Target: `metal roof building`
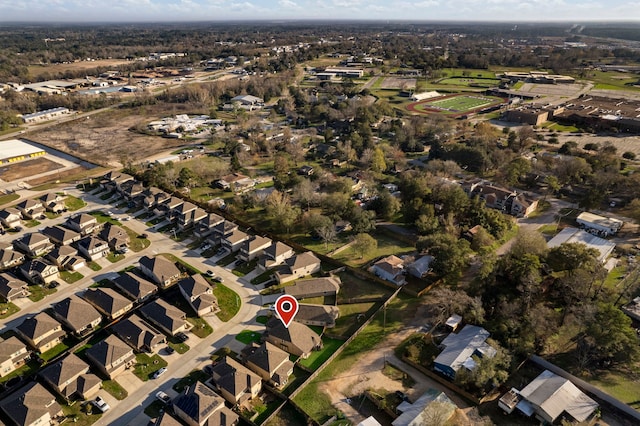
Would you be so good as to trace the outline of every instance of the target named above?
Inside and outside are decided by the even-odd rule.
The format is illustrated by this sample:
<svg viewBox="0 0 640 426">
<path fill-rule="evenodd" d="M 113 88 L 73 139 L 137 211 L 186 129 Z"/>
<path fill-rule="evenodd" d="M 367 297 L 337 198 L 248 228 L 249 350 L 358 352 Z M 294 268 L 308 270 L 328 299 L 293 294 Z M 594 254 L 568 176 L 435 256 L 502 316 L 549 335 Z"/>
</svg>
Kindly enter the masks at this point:
<svg viewBox="0 0 640 426">
<path fill-rule="evenodd" d="M 46 153 L 43 149 L 21 140 L 12 139 L 10 140 L 0 142 L 0 164 L 12 163 L 26 159 L 45 155 Z"/>
<path fill-rule="evenodd" d="M 593 235 L 585 231 L 575 228 L 568 227 L 564 229 L 547 243 L 548 248 L 552 248 L 557 247 L 564 243 L 581 243 L 586 245 L 587 247 L 596 249 L 601 254 L 597 257 L 601 262 L 605 261 L 607 257 L 611 254 L 615 247 L 615 243 Z"/>
</svg>

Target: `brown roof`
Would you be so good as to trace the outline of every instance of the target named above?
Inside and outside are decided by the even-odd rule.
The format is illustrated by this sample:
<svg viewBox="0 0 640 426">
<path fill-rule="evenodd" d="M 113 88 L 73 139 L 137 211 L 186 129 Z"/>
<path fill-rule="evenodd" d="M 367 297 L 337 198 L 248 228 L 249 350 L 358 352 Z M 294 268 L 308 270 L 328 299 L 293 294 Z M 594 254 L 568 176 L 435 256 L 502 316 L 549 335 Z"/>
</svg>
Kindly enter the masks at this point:
<svg viewBox="0 0 640 426">
<path fill-rule="evenodd" d="M 299 309 L 293 321 L 299 321 L 304 320 L 324 323 L 325 325 L 330 326 L 335 325 L 335 321 L 339 315 L 339 310 L 337 306 L 305 304 L 299 304 Z"/>
<path fill-rule="evenodd" d="M 6 399 L 1 402 L 0 406 L 10 419 L 19 425 L 29 425 L 37 421 L 48 413 L 52 417 L 61 412 L 61 406 L 55 401 L 55 397 L 40 384 L 36 382 L 31 382 L 26 386 L 15 392 Z"/>
<path fill-rule="evenodd" d="M 301 280 L 296 281 L 294 285 L 285 287 L 284 292 L 297 298 L 309 297 L 309 295 L 314 295 L 324 293 L 332 293 L 336 294 L 339 292 L 341 283 L 340 278 L 336 276 L 332 276 L 328 277 L 324 277 Z"/>
<path fill-rule="evenodd" d="M 88 288 L 82 297 L 100 310 L 108 315 L 112 315 L 117 312 L 124 309 L 128 306 L 132 306 L 132 302 L 111 288 L 103 287 L 98 288 Z"/>
<path fill-rule="evenodd" d="M 279 241 L 276 241 L 271 244 L 265 251 L 265 253 L 269 256 L 274 259 L 283 254 L 288 252 L 292 250 L 293 249 L 289 246 Z"/>
<path fill-rule="evenodd" d="M 26 348 L 26 345 L 15 336 L 10 337 L 6 339 L 0 338 L 0 363 L 13 358 L 12 355 L 17 352 L 21 350 Z"/>
<path fill-rule="evenodd" d="M 147 304 L 140 309 L 141 314 L 150 320 L 160 325 L 165 329 L 171 331 L 172 334 L 176 330 L 184 326 L 186 323 L 185 319 L 186 315 L 183 311 L 161 299 L 159 299 Z"/>
<path fill-rule="evenodd" d="M 294 256 L 286 260 L 285 262 L 289 267 L 293 271 L 310 266 L 311 265 L 317 264 L 321 262 L 320 259 L 315 256 L 316 255 L 309 251 Z"/>
<path fill-rule="evenodd" d="M 374 266 L 381 269 L 394 276 L 399 274 L 404 270 L 403 264 L 403 260 L 394 255 L 391 255 L 381 259 L 374 263 Z"/>
<path fill-rule="evenodd" d="M 126 295 L 136 300 L 141 299 L 149 295 L 157 292 L 158 288 L 156 285 L 145 279 L 131 272 L 126 272 L 123 274 L 119 275 L 119 277 L 113 280 L 116 286 L 122 290 Z"/>
<path fill-rule="evenodd" d="M 309 353 L 316 347 L 321 345 L 321 337 L 306 325 L 295 322 L 290 323 L 288 328 L 285 327 L 280 319 L 273 317 L 266 323 L 266 335 L 278 339 L 289 342 L 294 346 L 300 349 L 304 353 Z"/>
<path fill-rule="evenodd" d="M 198 424 L 203 425 L 214 412 L 224 407 L 224 399 L 207 386 L 200 382 L 197 382 L 188 388 L 185 392 L 174 399 L 173 404 L 187 416 L 197 422 Z"/>
<path fill-rule="evenodd" d="M 261 382 L 261 378 L 251 370 L 229 357 L 225 357 L 224 359 L 213 366 L 212 373 L 212 382 L 221 389 L 225 390 L 236 397 L 241 393 Z"/>
<path fill-rule="evenodd" d="M 100 313 L 90 304 L 79 297 L 74 295 L 73 295 L 53 305 L 53 309 L 61 318 L 65 318 L 69 324 L 73 327 L 75 331 L 80 330 L 98 319 L 102 318 Z"/>
<path fill-rule="evenodd" d="M 133 349 L 118 337 L 114 335 L 111 335 L 90 348 L 86 352 L 87 356 L 91 357 L 96 362 L 105 367 L 108 372 L 115 363 L 123 358 L 134 358 Z M 123 362 L 118 362 L 118 366 Z"/>
<path fill-rule="evenodd" d="M 71 353 L 68 356 L 54 364 L 42 370 L 39 374 L 44 378 L 59 388 L 65 386 L 65 382 L 86 372 L 89 370 L 89 365 L 75 354 Z"/>
<path fill-rule="evenodd" d="M 180 275 L 180 271 L 173 262 L 162 256 L 156 256 L 152 258 L 147 256 L 143 256 L 139 261 L 141 265 L 152 271 L 155 275 L 161 279 L 168 279 L 175 276 Z"/>
<path fill-rule="evenodd" d="M 281 369 L 288 371 L 293 368 L 293 364 L 289 359 L 289 354 L 271 343 L 266 341 L 260 345 L 254 343 L 244 348 L 242 352 L 244 358 L 247 363 L 251 362 L 258 367 L 272 375 Z"/>
<path fill-rule="evenodd" d="M 36 340 L 54 328 L 62 326 L 60 323 L 45 312 L 41 312 L 32 317 L 25 319 L 20 325 L 16 327 L 20 333 L 32 340 Z M 49 337 L 49 341 L 66 334 L 64 331 L 60 330 Z"/>
<path fill-rule="evenodd" d="M 164 341 L 165 336 L 164 335 L 141 319 L 138 315 L 134 314 L 128 318 L 121 321 L 112 326 L 113 332 L 119 336 L 124 341 L 137 350 L 142 350 L 146 348 L 150 348 Z"/>
</svg>

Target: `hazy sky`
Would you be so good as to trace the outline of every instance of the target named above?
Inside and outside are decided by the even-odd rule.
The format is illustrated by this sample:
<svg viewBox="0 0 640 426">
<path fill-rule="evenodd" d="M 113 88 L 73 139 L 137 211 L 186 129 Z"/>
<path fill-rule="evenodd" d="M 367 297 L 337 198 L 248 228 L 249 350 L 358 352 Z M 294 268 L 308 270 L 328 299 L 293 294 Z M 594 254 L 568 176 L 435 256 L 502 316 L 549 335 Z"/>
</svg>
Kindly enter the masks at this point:
<svg viewBox="0 0 640 426">
<path fill-rule="evenodd" d="M 0 21 L 70 21 L 75 22 L 94 21 L 190 21 L 306 19 L 391 19 L 430 20 L 539 21 L 632 20 L 640 20 L 640 0 L 432 0 L 199 0 L 35 0 L 0 0 Z"/>
</svg>

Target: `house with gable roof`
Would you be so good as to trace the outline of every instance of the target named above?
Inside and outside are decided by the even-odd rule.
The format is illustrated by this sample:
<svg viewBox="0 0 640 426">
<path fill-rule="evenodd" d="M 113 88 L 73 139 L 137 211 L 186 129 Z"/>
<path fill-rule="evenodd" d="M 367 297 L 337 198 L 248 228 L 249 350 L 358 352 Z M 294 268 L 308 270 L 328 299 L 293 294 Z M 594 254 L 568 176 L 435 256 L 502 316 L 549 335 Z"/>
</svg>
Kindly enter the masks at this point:
<svg viewBox="0 0 640 426">
<path fill-rule="evenodd" d="M 14 240 L 13 244 L 15 248 L 23 252 L 32 258 L 42 256 L 51 251 L 55 246 L 49 239 L 47 236 L 37 232 L 35 233 L 30 233 L 24 234 L 21 238 Z"/>
<path fill-rule="evenodd" d="M 96 217 L 83 213 L 81 213 L 70 217 L 66 222 L 66 226 L 84 236 L 88 235 L 92 233 L 100 227 Z"/>
<path fill-rule="evenodd" d="M 2 210 L 0 210 L 0 224 L 6 229 L 11 229 L 21 225 L 22 217 L 20 211 L 14 208 L 9 207 Z"/>
<path fill-rule="evenodd" d="M 309 356 L 311 352 L 322 348 L 322 341 L 319 335 L 315 333 L 312 329 L 305 325 L 294 321 L 288 327 L 284 327 L 283 323 L 278 318 L 272 317 L 266 324 L 266 331 L 263 337 L 265 341 L 267 341 L 291 354 L 305 358 Z"/>
<path fill-rule="evenodd" d="M 31 352 L 24 343 L 14 336 L 13 336 L 6 339 L 0 338 L 0 377 L 3 377 L 9 374 L 26 364 Z"/>
<path fill-rule="evenodd" d="M 167 334 L 174 336 L 179 332 L 187 331 L 190 327 L 189 323 L 186 320 L 186 315 L 183 311 L 161 299 L 157 299 L 140 308 L 140 314 Z"/>
<path fill-rule="evenodd" d="M 142 319 L 137 314 L 133 314 L 128 318 L 120 321 L 112 326 L 111 330 L 137 352 L 155 353 L 160 345 L 167 341 L 164 335 Z"/>
<path fill-rule="evenodd" d="M 66 337 L 66 332 L 62 330 L 62 325 L 57 320 L 53 318 L 45 312 L 40 312 L 32 317 L 26 318 L 21 324 L 16 327 L 16 331 L 21 338 L 31 347 L 38 352 L 43 353 L 61 343 L 63 338 Z"/>
<path fill-rule="evenodd" d="M 434 361 L 434 370 L 444 375 L 453 381 L 457 371 L 463 367 L 471 371 L 476 367 L 476 363 L 472 356 L 493 358 L 496 353 L 496 349 L 489 345 L 486 341 L 490 334 L 486 329 L 478 326 L 467 324 L 463 328 L 459 333 L 450 333 L 442 342 L 440 346 L 444 348 Z"/>
<path fill-rule="evenodd" d="M 257 374 L 265 381 L 277 388 L 283 387 L 288 383 L 288 379 L 293 373 L 294 364 L 290 360 L 288 353 L 265 340 L 262 344 L 251 343 L 243 349 L 241 354 L 246 366 Z"/>
<path fill-rule="evenodd" d="M 74 398 L 85 399 L 89 399 L 97 393 L 101 386 L 102 380 L 95 375 L 89 372 L 89 365 L 75 354 L 70 353 L 63 359 L 47 367 L 38 373 L 41 378 L 52 388 L 67 401 Z"/>
<path fill-rule="evenodd" d="M 210 313 L 214 313 L 220 310 L 217 303 L 217 298 L 213 294 L 213 289 L 202 275 L 197 274 L 183 279 L 178 284 L 179 288 L 182 295 L 199 317 Z"/>
<path fill-rule="evenodd" d="M 375 262 L 370 269 L 370 271 L 380 278 L 393 283 L 399 286 L 406 284 L 406 281 L 404 275 L 404 267 L 403 260 L 394 255 L 390 255 Z"/>
<path fill-rule="evenodd" d="M 245 262 L 248 262 L 264 254 L 264 250 L 270 247 L 273 243 L 271 239 L 266 237 L 258 236 L 254 236 L 254 237 L 244 241 L 240 247 L 240 251 L 238 255 L 238 259 Z"/>
<path fill-rule="evenodd" d="M 136 360 L 133 350 L 130 346 L 115 335 L 111 335 L 90 348 L 86 352 L 86 356 L 89 361 L 98 368 L 100 372 L 110 379 L 114 378 L 135 364 Z"/>
<path fill-rule="evenodd" d="M 274 274 L 279 285 L 320 271 L 321 267 L 321 261 L 312 252 L 308 251 L 289 258 L 284 261 L 284 265 Z"/>
<path fill-rule="evenodd" d="M 239 420 L 239 416 L 231 410 L 225 406 L 225 400 L 213 390 L 200 382 L 194 382 L 196 383 L 184 389 L 184 392 L 173 400 L 173 406 L 176 416 L 190 426 L 235 426 Z"/>
<path fill-rule="evenodd" d="M 59 271 L 57 267 L 46 262 L 40 258 L 35 258 L 37 259 L 30 260 L 20 265 L 19 270 L 20 272 L 29 282 L 37 284 L 46 284 L 52 281 L 59 279 Z"/>
<path fill-rule="evenodd" d="M 17 266 L 24 262 L 26 256 L 21 252 L 15 251 L 13 245 L 9 244 L 0 243 L 0 270 L 2 270 Z"/>
<path fill-rule="evenodd" d="M 10 302 L 17 299 L 22 297 L 26 297 L 30 294 L 27 283 L 8 273 L 0 273 L 0 299 L 1 299 L 7 302 Z"/>
<path fill-rule="evenodd" d="M 156 285 L 142 277 L 129 271 L 128 271 L 121 274 L 116 278 L 112 280 L 116 287 L 126 296 L 135 302 L 140 303 L 144 302 L 158 292 L 158 288 Z"/>
<path fill-rule="evenodd" d="M 141 272 L 162 288 L 168 287 L 180 279 L 181 275 L 182 275 L 180 271 L 172 261 L 162 256 L 156 256 L 152 258 L 147 256 L 142 256 L 139 261 L 139 265 Z"/>
<path fill-rule="evenodd" d="M 90 288 L 86 290 L 82 297 L 104 315 L 111 320 L 113 320 L 123 315 L 132 310 L 134 305 L 132 301 L 121 295 L 116 291 L 107 287 L 100 287 L 96 288 Z"/>
<path fill-rule="evenodd" d="M 56 401 L 55 396 L 48 391 L 44 386 L 37 382 L 31 381 L 25 386 L 19 389 L 0 402 L 0 409 L 13 424 L 19 426 L 34 426 L 59 424 L 64 417 L 61 406 Z"/>
<path fill-rule="evenodd" d="M 93 331 L 102 321 L 102 317 L 99 311 L 90 304 L 76 295 L 72 295 L 54 304 L 52 308 L 54 316 L 72 332 L 78 337 L 82 337 Z"/>
<path fill-rule="evenodd" d="M 225 357 L 223 360 L 219 361 L 213 366 L 212 371 L 211 384 L 217 390 L 220 395 L 233 405 L 241 405 L 257 396 L 261 389 L 262 385 L 262 380 L 258 375 L 240 363 L 229 357 Z"/>
</svg>

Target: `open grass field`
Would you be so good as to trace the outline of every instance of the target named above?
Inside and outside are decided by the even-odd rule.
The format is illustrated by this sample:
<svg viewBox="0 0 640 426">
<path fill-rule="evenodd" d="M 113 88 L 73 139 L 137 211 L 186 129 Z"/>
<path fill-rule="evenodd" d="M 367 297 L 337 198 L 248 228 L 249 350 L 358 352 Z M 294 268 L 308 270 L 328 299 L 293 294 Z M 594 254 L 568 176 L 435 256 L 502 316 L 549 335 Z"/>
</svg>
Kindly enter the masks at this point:
<svg viewBox="0 0 640 426">
<path fill-rule="evenodd" d="M 437 81 L 437 84 L 448 85 L 460 86 L 473 87 L 479 87 L 486 88 L 493 87 L 499 85 L 500 80 L 496 78 L 472 77 L 449 77 Z"/>
<path fill-rule="evenodd" d="M 421 102 L 415 107 L 419 111 L 421 107 L 427 110 L 440 110 L 444 112 L 448 112 L 459 113 L 490 105 L 494 102 L 494 99 L 482 96 L 461 95 L 457 96 L 452 96 L 434 99 Z"/>
<path fill-rule="evenodd" d="M 87 69 L 91 69 L 99 67 L 114 67 L 128 62 L 123 59 L 101 59 L 103 60 L 83 61 L 76 62 L 46 65 L 30 65 L 28 68 L 29 75 L 33 77 L 38 77 L 47 74 L 52 74 L 63 73 L 66 71 L 73 71 Z"/>
</svg>

